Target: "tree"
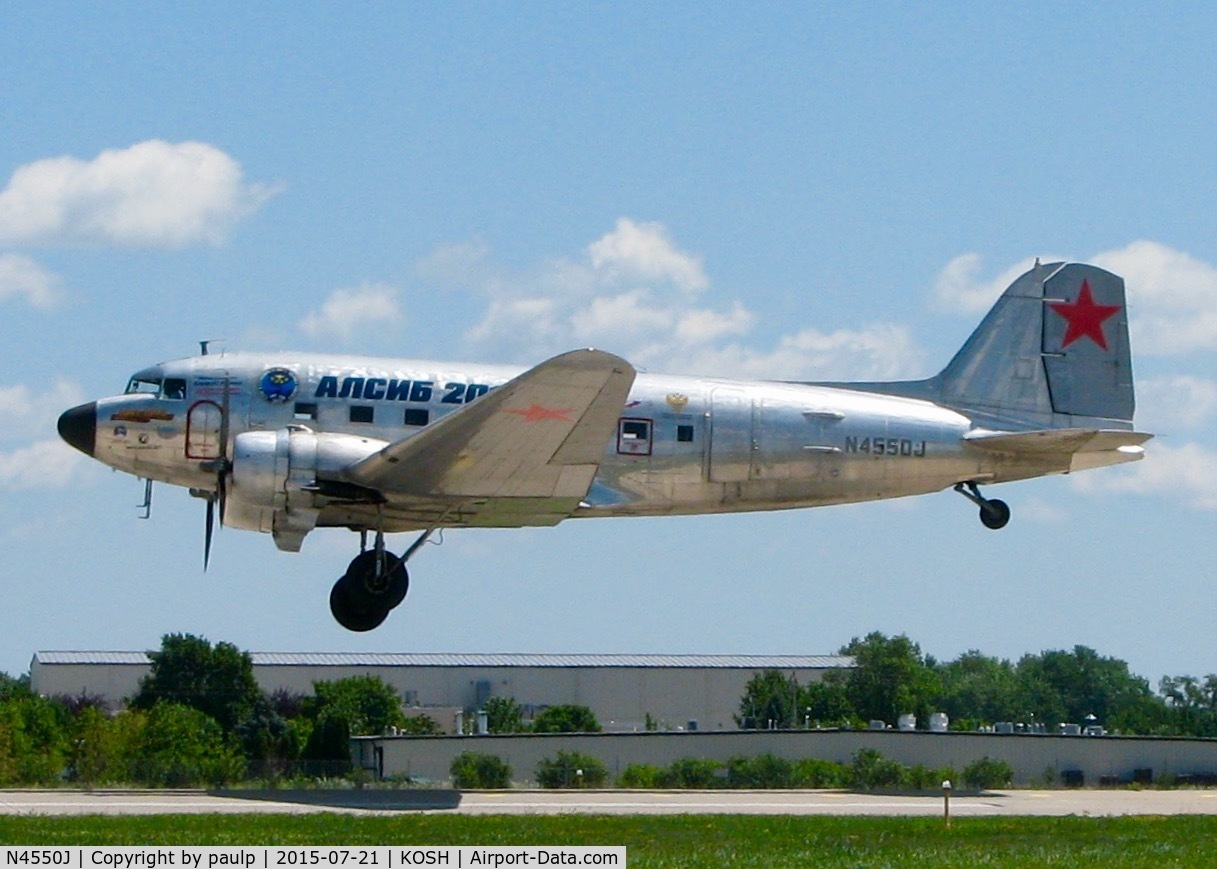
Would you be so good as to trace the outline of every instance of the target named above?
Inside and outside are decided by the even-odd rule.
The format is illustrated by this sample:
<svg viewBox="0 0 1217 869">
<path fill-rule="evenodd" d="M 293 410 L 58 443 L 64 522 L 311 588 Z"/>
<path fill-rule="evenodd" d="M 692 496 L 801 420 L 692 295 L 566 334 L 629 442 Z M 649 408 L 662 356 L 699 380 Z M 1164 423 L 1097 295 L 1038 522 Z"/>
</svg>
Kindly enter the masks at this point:
<svg viewBox="0 0 1217 869">
<path fill-rule="evenodd" d="M 347 718 L 340 714 L 324 713 L 315 721 L 304 748 L 301 753 L 301 759 L 322 767 L 316 771 L 326 774 L 345 774 L 351 767 L 350 737 L 351 733 Z"/>
<path fill-rule="evenodd" d="M 153 786 L 183 787 L 207 784 L 218 785 L 241 777 L 244 772 L 244 762 L 235 746 L 230 743 L 218 722 L 201 711 L 187 705 L 161 701 L 155 704 L 148 712 L 138 748 L 143 780 Z"/>
<path fill-rule="evenodd" d="M 586 706 L 569 704 L 548 707 L 535 717 L 532 730 L 537 733 L 582 732 L 599 732 L 601 728 L 592 711 Z"/>
<path fill-rule="evenodd" d="M 555 759 L 544 758 L 539 762 L 536 771 L 537 782 L 546 788 L 596 788 L 602 786 L 607 776 L 606 766 L 599 759 L 583 753 L 559 751 Z"/>
<path fill-rule="evenodd" d="M 527 729 L 523 719 L 523 710 L 519 703 L 510 697 L 491 697 L 483 705 L 483 710 L 486 714 L 488 731 L 493 734 L 506 733 L 518 733 L 523 732 Z"/>
<path fill-rule="evenodd" d="M 30 677 L 28 673 L 16 678 L 0 671 L 0 703 L 15 697 L 30 695 L 29 685 Z"/>
<path fill-rule="evenodd" d="M 141 681 L 139 690 L 130 703 L 133 708 L 150 710 L 159 702 L 181 704 L 200 711 L 217 722 L 225 732 L 230 731 L 253 711 L 261 693 L 255 680 L 250 656 L 229 643 L 221 642 L 214 647 L 204 638 L 188 634 L 168 634 L 163 637 L 161 651 L 148 653 L 152 663 L 150 674 Z"/>
<path fill-rule="evenodd" d="M 1070 652 L 1058 650 L 1046 651 L 1039 655 L 1025 655 L 1018 664 L 1018 677 L 1025 698 L 1026 708 L 1044 721 L 1073 722 L 1081 723 L 1091 713 L 1108 725 L 1124 712 L 1137 709 L 1144 699 L 1154 697 L 1147 681 L 1130 673 L 1126 661 L 1100 656 L 1093 649 L 1078 645 Z"/>
<path fill-rule="evenodd" d="M 1196 736 L 1209 737 L 1217 736 L 1217 675 L 1211 674 L 1202 681 L 1193 676 L 1163 677 L 1159 684 L 1159 689 L 1165 710 L 1167 725 L 1171 732 Z"/>
<path fill-rule="evenodd" d="M 120 784 L 133 782 L 136 762 L 141 747 L 147 716 L 143 711 L 128 710 L 111 717 L 95 706 L 85 706 L 75 718 L 72 731 L 72 742 L 69 760 L 72 780 L 89 785 Z"/>
<path fill-rule="evenodd" d="M 845 678 L 847 696 L 859 717 L 894 723 L 902 714 L 913 713 L 922 721 L 927 721 L 935 698 L 939 695 L 938 678 L 922 656 L 919 646 L 904 635 L 889 638 L 880 632 L 872 632 L 864 639 L 855 638 L 841 650 L 841 654 L 852 656 L 856 665 Z"/>
<path fill-rule="evenodd" d="M 305 702 L 304 714 L 318 722 L 323 718 L 339 717 L 345 719 L 350 735 L 373 735 L 382 733 L 389 727 L 406 725 L 400 699 L 392 687 L 376 676 L 355 676 L 331 681 L 314 682 L 314 697 Z"/>
<path fill-rule="evenodd" d="M 425 714 L 405 717 L 399 728 L 402 734 L 429 736 L 443 735 L 444 731 L 433 718 Z"/>
<path fill-rule="evenodd" d="M 865 748 L 856 751 L 853 756 L 850 774 L 852 786 L 864 789 L 889 788 L 900 786 L 906 774 L 905 768 L 899 762 L 888 759 L 875 749 Z"/>
<path fill-rule="evenodd" d="M 264 765 L 280 765 L 295 760 L 300 752 L 298 733 L 291 723 L 276 710 L 270 697 L 260 694 L 248 715 L 232 730 L 246 759 Z"/>
<path fill-rule="evenodd" d="M 822 681 L 812 682 L 800 689 L 798 695 L 798 712 L 802 713 L 806 722 L 824 725 L 842 725 L 850 723 L 859 717 L 849 700 L 844 678 L 838 673 L 829 673 Z"/>
<path fill-rule="evenodd" d="M 747 683 L 736 722 L 745 729 L 788 729 L 794 727 L 798 717 L 799 687 L 793 674 L 788 675 L 774 668 L 756 674 Z"/>
<path fill-rule="evenodd" d="M 938 710 L 946 713 L 952 721 L 971 721 L 977 723 L 1017 720 L 1026 716 L 1026 710 L 1020 709 L 1020 693 L 1018 676 L 1014 665 L 1009 661 L 986 656 L 972 649 L 952 661 L 936 667 L 941 689 L 937 701 Z"/>
<path fill-rule="evenodd" d="M 993 759 L 987 755 L 967 765 L 962 772 L 963 781 L 968 787 L 976 789 L 986 789 L 1006 787 L 1011 783 L 1013 776 L 1013 770 L 1007 761 Z"/>
<path fill-rule="evenodd" d="M 67 767 L 69 746 L 69 721 L 65 710 L 60 706 L 42 697 L 19 694 L 0 704 L 0 786 L 25 785 L 47 785 L 56 783 Z"/>
<path fill-rule="evenodd" d="M 502 789 L 511 787 L 512 770 L 510 765 L 496 756 L 467 751 L 463 751 L 454 758 L 449 766 L 454 788 L 463 789 Z"/>
</svg>

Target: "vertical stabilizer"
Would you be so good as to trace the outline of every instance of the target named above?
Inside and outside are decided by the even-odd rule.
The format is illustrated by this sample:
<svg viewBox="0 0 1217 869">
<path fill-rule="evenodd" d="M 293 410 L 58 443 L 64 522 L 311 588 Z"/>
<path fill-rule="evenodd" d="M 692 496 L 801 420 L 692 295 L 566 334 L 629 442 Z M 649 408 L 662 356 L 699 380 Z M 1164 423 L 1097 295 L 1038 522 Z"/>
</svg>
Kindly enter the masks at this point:
<svg viewBox="0 0 1217 869">
<path fill-rule="evenodd" d="M 1081 419 L 1101 420 L 1131 425 L 1134 400 L 1124 284 L 1122 278 L 1091 265 L 1058 263 L 1038 266 L 1017 279 L 1004 293 L 946 368 L 934 379 L 940 402 L 1045 427 L 1071 426 Z"/>
</svg>

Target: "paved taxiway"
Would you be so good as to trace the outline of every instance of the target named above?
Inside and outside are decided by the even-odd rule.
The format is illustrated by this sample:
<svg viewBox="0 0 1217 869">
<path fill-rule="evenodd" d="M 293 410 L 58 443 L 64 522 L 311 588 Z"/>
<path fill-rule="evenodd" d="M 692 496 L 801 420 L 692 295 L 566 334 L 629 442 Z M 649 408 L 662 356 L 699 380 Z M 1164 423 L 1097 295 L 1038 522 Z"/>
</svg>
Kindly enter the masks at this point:
<svg viewBox="0 0 1217 869">
<path fill-rule="evenodd" d="M 385 791 L 365 791 L 377 801 L 363 800 L 358 792 L 299 792 L 299 797 L 264 792 L 255 798 L 191 791 L 107 791 L 43 790 L 35 791 L 0 791 L 0 815 L 111 815 L 357 812 L 433 811 L 463 814 L 742 814 L 773 815 L 941 815 L 943 808 L 941 796 L 908 796 L 828 791 L 564 791 L 438 792 L 414 791 L 396 801 Z M 952 816 L 1172 815 L 1195 814 L 1217 815 L 1217 791 L 1191 790 L 1158 791 L 1088 790 L 1012 790 L 951 797 Z"/>
</svg>

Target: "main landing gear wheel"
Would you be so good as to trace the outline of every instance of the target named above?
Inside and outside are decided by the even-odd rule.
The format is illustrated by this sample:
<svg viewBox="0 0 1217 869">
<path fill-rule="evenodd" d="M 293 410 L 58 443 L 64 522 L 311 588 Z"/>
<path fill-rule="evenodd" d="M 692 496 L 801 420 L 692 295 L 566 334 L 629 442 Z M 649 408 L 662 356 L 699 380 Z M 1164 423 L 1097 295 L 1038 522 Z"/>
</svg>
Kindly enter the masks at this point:
<svg viewBox="0 0 1217 869">
<path fill-rule="evenodd" d="M 333 586 L 330 597 L 330 605 L 333 616 L 346 629 L 356 632 L 364 632 L 374 629 L 384 622 L 389 612 L 403 601 L 408 591 L 409 580 L 403 559 L 379 547 L 361 553 L 352 560 L 346 573 Z"/>
<path fill-rule="evenodd" d="M 953 489 L 979 506 L 979 518 L 985 527 L 994 530 L 1001 529 L 1007 525 L 1011 516 L 1011 511 L 1009 507 L 1004 501 L 997 499 L 987 499 L 981 494 L 977 484 L 972 481 L 956 483 Z"/>
<path fill-rule="evenodd" d="M 403 561 L 391 552 L 373 549 L 361 553 L 352 560 L 343 579 L 348 584 L 348 595 L 357 606 L 388 611 L 399 605 L 408 593 L 409 581 L 408 574 Z"/>
<path fill-rule="evenodd" d="M 366 632 L 378 627 L 387 617 L 389 609 L 365 609 L 355 606 L 351 599 L 345 576 L 335 583 L 330 593 L 330 604 L 331 612 L 336 621 L 345 628 L 353 632 Z"/>
<path fill-rule="evenodd" d="M 366 632 L 379 626 L 386 618 L 389 612 L 402 603 L 409 589 L 409 577 L 405 564 L 431 536 L 436 529 L 432 528 L 422 533 L 400 557 L 384 549 L 384 532 L 377 530 L 374 547 L 367 549 L 367 529 L 361 531 L 361 552 L 350 563 L 346 572 L 333 586 L 330 596 L 330 608 L 334 617 L 344 628 L 356 632 Z"/>
</svg>

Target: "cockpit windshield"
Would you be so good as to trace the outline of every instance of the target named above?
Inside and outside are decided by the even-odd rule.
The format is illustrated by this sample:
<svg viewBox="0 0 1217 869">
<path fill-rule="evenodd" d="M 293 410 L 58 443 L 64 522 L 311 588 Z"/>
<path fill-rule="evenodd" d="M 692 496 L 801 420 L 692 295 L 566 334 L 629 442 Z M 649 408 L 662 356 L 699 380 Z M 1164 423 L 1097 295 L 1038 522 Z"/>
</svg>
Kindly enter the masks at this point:
<svg viewBox="0 0 1217 869">
<path fill-rule="evenodd" d="M 182 378 L 166 378 L 142 373 L 131 377 L 124 394 L 141 394 L 170 399 L 184 399 L 186 395 L 186 380 Z"/>
<path fill-rule="evenodd" d="M 144 394 L 159 395 L 162 387 L 162 380 L 158 378 L 155 379 L 138 375 L 131 378 L 125 390 L 125 394 Z"/>
</svg>

